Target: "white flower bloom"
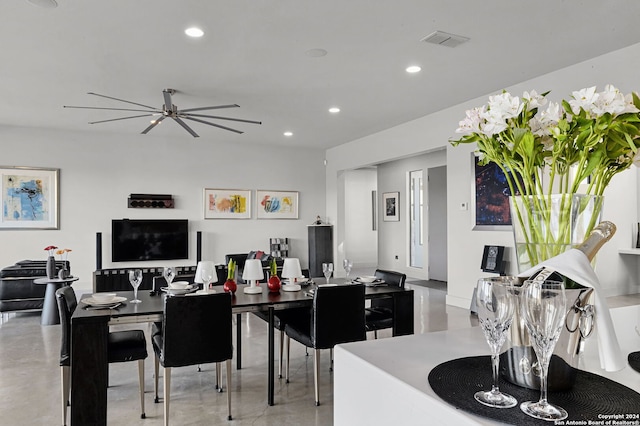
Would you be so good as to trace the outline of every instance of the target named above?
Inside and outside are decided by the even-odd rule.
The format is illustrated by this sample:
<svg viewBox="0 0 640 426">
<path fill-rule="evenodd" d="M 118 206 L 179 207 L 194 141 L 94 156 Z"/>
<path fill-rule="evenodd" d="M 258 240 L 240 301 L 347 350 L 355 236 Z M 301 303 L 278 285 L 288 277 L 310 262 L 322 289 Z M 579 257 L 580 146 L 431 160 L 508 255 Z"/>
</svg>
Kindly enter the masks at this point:
<svg viewBox="0 0 640 426">
<path fill-rule="evenodd" d="M 519 98 L 511 96 L 508 92 L 506 92 L 499 95 L 490 96 L 488 106 L 489 111 L 496 116 L 501 116 L 503 120 L 504 120 L 518 116 L 524 107 Z"/>
<path fill-rule="evenodd" d="M 533 109 L 538 108 L 547 104 L 547 99 L 543 96 L 539 95 L 534 89 L 530 92 L 524 91 L 522 98 L 527 101 L 528 107 L 528 111 Z"/>
<path fill-rule="evenodd" d="M 572 92 L 573 100 L 568 101 L 572 109 L 574 115 L 579 114 L 581 108 L 588 112 L 591 112 L 593 105 L 598 99 L 598 94 L 595 92 L 596 88 L 594 85 L 593 87 L 581 89 L 581 90 Z"/>
<path fill-rule="evenodd" d="M 542 136 L 550 134 L 549 130 L 548 130 L 547 126 L 545 126 L 541 120 L 536 117 L 534 117 L 529 121 L 529 125 L 531 130 L 534 135 L 538 136 Z"/>
<path fill-rule="evenodd" d="M 484 123 L 481 123 L 481 132 L 488 136 L 492 136 L 499 133 L 503 131 L 508 127 L 505 116 L 502 110 L 498 108 L 499 109 L 493 109 L 485 110 L 480 113 L 480 117 L 484 120 Z"/>
<path fill-rule="evenodd" d="M 480 131 L 481 114 L 485 109 L 484 105 L 482 108 L 475 108 L 471 110 L 466 110 L 466 118 L 459 122 L 459 126 L 455 133 L 469 134 Z"/>
<path fill-rule="evenodd" d="M 560 104 L 556 102 L 551 102 L 545 111 L 541 112 L 541 121 L 547 125 L 556 124 L 563 118 L 563 114 L 564 110 Z"/>
<path fill-rule="evenodd" d="M 623 112 L 621 113 L 635 113 L 640 112 L 640 110 L 638 110 L 633 103 L 633 97 L 631 93 L 625 96 L 625 108 Z"/>
<path fill-rule="evenodd" d="M 606 85 L 604 91 L 600 92 L 593 105 L 592 112 L 598 116 L 609 113 L 615 116 L 622 113 L 626 108 L 626 102 L 623 94 L 619 92 L 619 90 L 612 85 Z"/>
</svg>

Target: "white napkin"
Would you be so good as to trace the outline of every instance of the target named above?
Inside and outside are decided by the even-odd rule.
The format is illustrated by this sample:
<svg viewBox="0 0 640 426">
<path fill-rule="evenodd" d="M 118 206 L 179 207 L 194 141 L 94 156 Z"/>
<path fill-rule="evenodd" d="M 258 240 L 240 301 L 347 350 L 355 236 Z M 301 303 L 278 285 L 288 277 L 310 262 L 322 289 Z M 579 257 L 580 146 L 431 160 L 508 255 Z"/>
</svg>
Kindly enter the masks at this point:
<svg viewBox="0 0 640 426">
<path fill-rule="evenodd" d="M 571 249 L 539 264 L 519 275 L 521 277 L 530 277 L 544 267 L 557 272 L 586 287 L 594 288 L 595 310 L 595 317 L 600 363 L 602 368 L 607 371 L 618 371 L 626 366 L 626 361 L 622 354 L 607 304 L 605 299 L 601 293 L 602 291 L 598 278 L 584 253 L 576 249 Z"/>
</svg>

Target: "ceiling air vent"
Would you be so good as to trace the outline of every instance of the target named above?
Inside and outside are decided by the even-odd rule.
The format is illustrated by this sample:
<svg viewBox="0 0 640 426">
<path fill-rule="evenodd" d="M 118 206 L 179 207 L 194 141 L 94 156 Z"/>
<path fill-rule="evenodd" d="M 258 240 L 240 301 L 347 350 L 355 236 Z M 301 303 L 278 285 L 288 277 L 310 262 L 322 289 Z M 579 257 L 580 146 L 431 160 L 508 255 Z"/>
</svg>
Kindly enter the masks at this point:
<svg viewBox="0 0 640 426">
<path fill-rule="evenodd" d="M 421 41 L 436 44 L 443 46 L 450 47 L 456 47 L 461 44 L 469 40 L 469 38 L 462 36 L 448 33 L 441 31 L 435 31 L 422 39 Z"/>
</svg>

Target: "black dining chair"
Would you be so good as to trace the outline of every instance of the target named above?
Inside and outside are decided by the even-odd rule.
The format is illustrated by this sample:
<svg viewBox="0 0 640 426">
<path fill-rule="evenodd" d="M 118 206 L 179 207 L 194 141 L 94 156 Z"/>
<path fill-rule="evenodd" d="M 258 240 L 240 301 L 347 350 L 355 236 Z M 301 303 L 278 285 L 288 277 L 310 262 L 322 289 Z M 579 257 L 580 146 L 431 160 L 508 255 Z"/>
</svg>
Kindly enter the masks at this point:
<svg viewBox="0 0 640 426">
<path fill-rule="evenodd" d="M 365 317 L 366 319 L 366 331 L 374 331 L 374 338 L 377 339 L 377 331 L 379 330 L 393 327 L 394 309 L 393 300 L 389 298 L 371 299 L 371 306 L 366 309 Z M 378 269 L 374 274 L 375 277 L 384 281 L 389 286 L 396 286 L 404 289 L 406 279 L 406 275 L 398 272 Z"/>
<path fill-rule="evenodd" d="M 287 347 L 289 347 L 289 339 L 293 339 L 306 346 L 314 349 L 314 367 L 315 401 L 316 406 L 320 405 L 319 390 L 320 349 L 332 349 L 336 344 L 366 340 L 364 304 L 365 289 L 363 283 L 337 286 L 317 286 L 313 292 L 313 307 L 308 315 L 302 315 L 288 319 L 285 328 L 287 339 Z M 287 351 L 286 377 L 289 382 L 289 351 Z"/>
<path fill-rule="evenodd" d="M 215 293 L 203 295 L 169 296 L 165 298 L 163 321 L 161 333 L 152 336 L 152 343 L 155 354 L 155 399 L 158 403 L 158 385 L 159 363 L 164 367 L 164 422 L 165 426 L 169 425 L 171 373 L 173 367 L 196 365 L 226 361 L 228 420 L 232 420 L 231 411 L 231 360 L 233 356 L 231 297 L 231 293 Z"/>
<path fill-rule="evenodd" d="M 108 362 L 113 363 L 133 361 L 138 360 L 138 369 L 140 396 L 141 418 L 145 418 L 144 389 L 144 360 L 148 356 L 145 336 L 143 330 L 128 330 L 122 331 L 110 332 L 108 336 Z M 73 287 L 67 286 L 56 290 L 56 299 L 59 310 L 60 321 L 62 330 L 60 363 L 61 369 L 62 395 L 62 424 L 66 425 L 67 406 L 69 401 L 70 386 L 71 338 L 71 318 L 78 304 Z"/>
</svg>

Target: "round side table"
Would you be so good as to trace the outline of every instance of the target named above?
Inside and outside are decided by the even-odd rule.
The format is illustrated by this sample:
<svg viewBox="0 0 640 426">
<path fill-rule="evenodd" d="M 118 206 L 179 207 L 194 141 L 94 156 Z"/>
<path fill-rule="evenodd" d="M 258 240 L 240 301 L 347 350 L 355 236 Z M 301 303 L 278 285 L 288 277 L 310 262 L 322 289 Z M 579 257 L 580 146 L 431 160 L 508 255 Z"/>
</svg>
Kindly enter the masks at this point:
<svg viewBox="0 0 640 426">
<path fill-rule="evenodd" d="M 60 324 L 59 313 L 55 296 L 55 291 L 63 286 L 71 285 L 71 283 L 78 280 L 80 278 L 71 276 L 65 279 L 55 278 L 51 278 L 44 277 L 35 279 L 33 284 L 46 284 L 47 286 L 44 299 L 41 320 L 41 325 L 53 325 Z"/>
</svg>

